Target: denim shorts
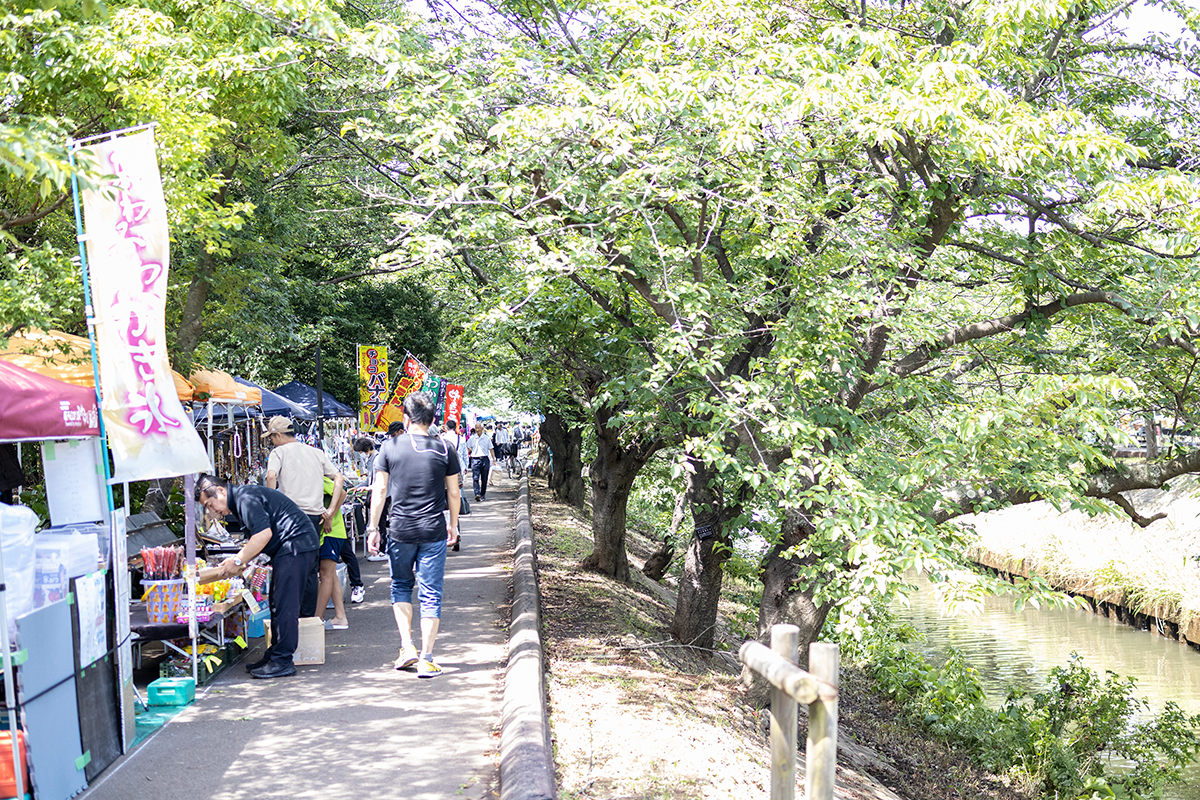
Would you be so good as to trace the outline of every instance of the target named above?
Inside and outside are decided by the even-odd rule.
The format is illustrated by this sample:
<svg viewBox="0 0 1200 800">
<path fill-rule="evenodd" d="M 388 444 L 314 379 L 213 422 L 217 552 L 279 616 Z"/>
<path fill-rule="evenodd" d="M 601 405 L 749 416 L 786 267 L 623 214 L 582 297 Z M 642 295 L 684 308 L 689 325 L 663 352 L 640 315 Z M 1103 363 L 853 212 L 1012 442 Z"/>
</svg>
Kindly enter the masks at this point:
<svg viewBox="0 0 1200 800">
<path fill-rule="evenodd" d="M 414 584 L 419 588 L 421 618 L 440 618 L 445 564 L 447 555 L 447 540 L 443 537 L 434 542 L 420 543 L 403 543 L 390 538 L 386 541 L 391 571 L 391 603 L 411 603 Z"/>
</svg>

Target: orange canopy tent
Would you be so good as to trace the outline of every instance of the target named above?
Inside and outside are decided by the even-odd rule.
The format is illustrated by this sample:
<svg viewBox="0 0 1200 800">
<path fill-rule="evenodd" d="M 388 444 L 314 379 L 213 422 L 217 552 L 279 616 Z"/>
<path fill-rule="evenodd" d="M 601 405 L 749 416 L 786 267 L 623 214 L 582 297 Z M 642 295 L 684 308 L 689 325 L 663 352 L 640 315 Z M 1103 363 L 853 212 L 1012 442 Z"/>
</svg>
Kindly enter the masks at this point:
<svg viewBox="0 0 1200 800">
<path fill-rule="evenodd" d="M 0 359 L 9 363 L 53 379 L 79 386 L 95 388 L 90 343 L 88 339 L 54 330 L 46 331 L 31 329 L 9 337 L 7 344 L 0 348 Z M 181 402 L 192 402 L 194 389 L 191 383 L 180 374 L 172 370 L 176 392 Z"/>
<path fill-rule="evenodd" d="M 219 370 L 196 369 L 189 379 L 195 387 L 195 400 L 210 399 L 217 402 L 230 401 L 250 405 L 262 405 L 262 392 L 257 388 L 239 383 L 229 374 Z"/>
</svg>

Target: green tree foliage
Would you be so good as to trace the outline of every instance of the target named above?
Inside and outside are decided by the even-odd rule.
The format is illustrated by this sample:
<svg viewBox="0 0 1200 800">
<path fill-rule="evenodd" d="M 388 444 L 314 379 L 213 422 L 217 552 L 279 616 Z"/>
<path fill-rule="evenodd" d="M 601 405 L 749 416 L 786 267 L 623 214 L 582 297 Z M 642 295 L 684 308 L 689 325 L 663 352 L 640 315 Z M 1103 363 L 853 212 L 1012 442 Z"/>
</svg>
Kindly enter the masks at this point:
<svg viewBox="0 0 1200 800">
<path fill-rule="evenodd" d="M 1193 153 L 1196 89 L 1193 36 L 1131 44 L 1119 34 L 1127 7 L 1116 3 L 995 2 L 959 6 L 937 2 L 877 5 L 700 3 L 679 7 L 620 2 L 496 9 L 466 41 L 449 38 L 421 63 L 437 92 L 411 92 L 386 124 L 358 124 L 358 133 L 391 148 L 407 179 L 402 191 L 391 191 L 406 259 L 418 261 L 504 249 L 514 266 L 501 280 L 498 321 L 538 315 L 514 328 L 555 330 L 529 350 L 549 354 L 569 330 L 584 394 L 597 412 L 597 432 L 620 431 L 623 451 L 679 435 L 694 455 L 757 491 L 757 509 L 775 522 L 760 624 L 799 618 L 811 637 L 834 606 L 852 623 L 861 599 L 890 586 L 902 568 L 955 558 L 963 539 L 950 520 L 965 512 L 1041 498 L 1098 510 L 1122 504 L 1116 490 L 1154 484 L 1200 465 L 1194 453 L 1142 471 L 1123 471 L 1109 456 L 1118 409 L 1179 403 L 1192 412 L 1197 317 Z M 623 557 L 618 543 L 599 541 L 595 545 Z"/>
<path fill-rule="evenodd" d="M 0 165 L 0 247 L 4 248 L 3 280 L 33 288 L 5 306 L 7 325 L 71 326 L 82 317 L 78 288 L 55 295 L 55 287 L 73 282 L 70 259 L 77 253 L 69 202 L 68 140 L 154 121 L 173 232 L 179 250 L 219 253 L 225 233 L 241 226 L 253 203 L 224 201 L 225 190 L 239 165 L 268 165 L 289 149 L 287 139 L 279 134 L 276 123 L 302 97 L 304 74 L 300 43 L 277 36 L 270 23 L 230 5 L 214 3 L 116 2 L 105 4 L 64 2 L 47 8 L 12 12 L 0 17 L 0 70 L 8 93 L 0 117 Z M 195 263 L 177 256 L 172 285 L 187 286 Z"/>
</svg>

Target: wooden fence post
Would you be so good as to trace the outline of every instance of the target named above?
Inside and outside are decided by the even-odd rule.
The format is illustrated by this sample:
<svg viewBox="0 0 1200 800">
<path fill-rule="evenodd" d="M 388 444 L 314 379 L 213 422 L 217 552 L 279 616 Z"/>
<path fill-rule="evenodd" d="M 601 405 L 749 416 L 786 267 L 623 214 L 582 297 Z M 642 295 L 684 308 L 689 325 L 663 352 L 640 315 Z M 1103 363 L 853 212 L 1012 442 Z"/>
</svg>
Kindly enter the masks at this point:
<svg viewBox="0 0 1200 800">
<path fill-rule="evenodd" d="M 809 720 L 806 750 L 807 760 L 805 787 L 807 800 L 833 800 L 836 775 L 838 711 L 838 702 L 835 698 L 826 700 L 819 699 L 809 705 Z M 839 650 L 836 644 L 816 642 L 810 645 L 809 656 L 809 672 L 815 677 L 835 687 L 839 685 Z"/>
<path fill-rule="evenodd" d="M 797 701 L 783 689 L 771 686 L 771 735 L 772 779 L 771 800 L 794 800 L 796 777 L 798 714 Z M 799 628 L 794 625 L 773 625 L 771 631 L 771 645 L 773 652 L 793 664 L 797 663 L 799 634 Z"/>
</svg>

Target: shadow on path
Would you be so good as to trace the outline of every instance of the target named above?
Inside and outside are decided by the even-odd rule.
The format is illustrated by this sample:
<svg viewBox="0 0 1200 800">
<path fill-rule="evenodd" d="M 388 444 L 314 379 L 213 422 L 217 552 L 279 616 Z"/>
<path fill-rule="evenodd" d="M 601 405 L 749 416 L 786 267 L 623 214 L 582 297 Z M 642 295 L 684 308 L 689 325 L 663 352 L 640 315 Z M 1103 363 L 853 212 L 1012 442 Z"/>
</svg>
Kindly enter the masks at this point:
<svg viewBox="0 0 1200 800">
<path fill-rule="evenodd" d="M 296 676 L 269 682 L 250 679 L 239 662 L 198 694 L 196 702 L 107 770 L 81 798 L 96 800 L 266 800 L 281 798 L 365 800 L 369 798 L 489 798 L 497 796 L 501 684 L 505 662 L 511 557 L 511 531 L 517 481 L 501 480 L 462 522 L 463 548 L 448 557 L 441 628 L 434 653 L 445 674 L 436 679 L 419 679 L 415 673 L 391 668 L 400 644 L 390 605 L 388 564 L 360 559 L 367 602 L 348 606 L 350 630 L 326 632 L 326 664 L 299 668 Z"/>
</svg>

